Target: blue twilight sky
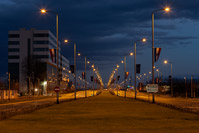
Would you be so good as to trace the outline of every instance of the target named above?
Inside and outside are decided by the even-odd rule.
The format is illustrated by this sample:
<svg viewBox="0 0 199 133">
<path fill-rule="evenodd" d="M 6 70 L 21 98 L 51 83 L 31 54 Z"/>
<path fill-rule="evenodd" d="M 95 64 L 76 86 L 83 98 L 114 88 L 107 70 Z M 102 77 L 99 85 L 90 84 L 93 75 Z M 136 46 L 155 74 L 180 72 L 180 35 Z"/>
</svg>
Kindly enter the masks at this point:
<svg viewBox="0 0 199 133">
<path fill-rule="evenodd" d="M 86 56 L 97 65 L 102 76 L 104 83 L 106 83 L 112 70 L 123 58 L 126 55 L 133 50 L 133 42 L 145 36 L 148 40 L 146 44 L 139 43 L 137 45 L 137 62 L 142 65 L 141 73 L 148 73 L 151 69 L 151 13 L 153 10 L 160 9 L 166 6 L 170 6 L 173 10 L 169 13 L 159 12 L 155 13 L 155 47 L 162 47 L 162 52 L 160 58 L 156 66 L 162 71 L 164 76 L 168 76 L 170 72 L 170 65 L 163 65 L 163 60 L 167 59 L 173 63 L 173 70 L 174 76 L 179 77 L 194 75 L 199 75 L 198 68 L 199 31 L 199 8 L 198 10 L 199 1 L 195 0 L 112 0 L 41 0 L 0 0 L 0 62 L 1 66 L 0 77 L 4 76 L 7 70 L 7 52 L 8 30 L 17 30 L 24 27 L 28 29 L 32 28 L 41 29 L 48 29 L 55 33 L 55 16 L 52 14 L 42 15 L 39 13 L 39 9 L 44 8 L 55 11 L 59 13 L 59 35 L 60 41 L 67 39 L 77 43 L 77 48 L 82 54 Z M 62 53 L 73 63 L 73 45 L 62 45 Z M 127 70 L 132 76 L 133 68 L 133 57 L 127 57 Z M 83 58 L 78 58 L 78 67 L 79 72 L 83 71 L 84 67 Z M 123 79 L 123 64 L 120 64 L 119 73 Z"/>
</svg>

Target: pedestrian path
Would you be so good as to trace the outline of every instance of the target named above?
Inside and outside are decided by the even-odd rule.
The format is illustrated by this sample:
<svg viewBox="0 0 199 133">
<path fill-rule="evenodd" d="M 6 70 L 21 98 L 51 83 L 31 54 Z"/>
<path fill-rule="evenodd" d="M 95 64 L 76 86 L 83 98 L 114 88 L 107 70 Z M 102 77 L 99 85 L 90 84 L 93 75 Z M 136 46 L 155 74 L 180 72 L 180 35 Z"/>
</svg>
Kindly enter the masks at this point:
<svg viewBox="0 0 199 133">
<path fill-rule="evenodd" d="M 176 109 L 188 112 L 195 113 L 199 114 L 199 99 L 183 98 L 179 98 L 167 96 L 161 95 L 155 95 L 155 100 L 156 104 L 162 105 Z M 142 93 L 144 92 L 138 92 L 137 95 L 137 99 L 145 101 L 152 102 L 152 94 Z M 134 98 L 135 96 L 135 92 L 133 91 L 127 91 L 126 93 L 126 97 L 130 98 Z M 123 97 L 125 96 L 125 92 L 124 91 L 120 91 L 118 92 L 119 96 Z M 117 95 L 117 91 L 114 91 L 115 95 Z"/>
<path fill-rule="evenodd" d="M 9 132 L 16 133 L 14 132 L 30 133 L 41 132 L 43 133 L 48 132 L 74 133 L 78 132 L 80 133 L 97 132 L 101 133 L 108 132 L 106 133 L 119 132 L 130 132 L 128 133 L 137 132 L 190 132 L 199 132 L 199 116 L 195 114 L 185 113 L 175 110 L 153 104 L 132 99 L 119 97 L 112 95 L 107 91 L 103 91 L 100 95 L 94 97 L 90 97 L 85 99 L 80 99 L 48 107 L 28 114 L 18 115 L 10 118 L 6 120 L 0 121 L 0 131 L 4 133 Z"/>
</svg>

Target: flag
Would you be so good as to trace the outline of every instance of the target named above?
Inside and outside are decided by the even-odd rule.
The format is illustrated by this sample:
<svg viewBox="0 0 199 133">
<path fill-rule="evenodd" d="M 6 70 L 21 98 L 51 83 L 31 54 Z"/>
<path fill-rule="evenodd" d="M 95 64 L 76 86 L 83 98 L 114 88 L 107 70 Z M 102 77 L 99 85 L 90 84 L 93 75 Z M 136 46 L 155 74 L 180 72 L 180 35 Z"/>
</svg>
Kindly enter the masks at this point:
<svg viewBox="0 0 199 133">
<path fill-rule="evenodd" d="M 82 72 L 82 79 L 85 79 L 85 72 Z"/>
<path fill-rule="evenodd" d="M 141 64 L 136 64 L 136 73 L 138 73 L 139 74 L 141 70 Z"/>
<path fill-rule="evenodd" d="M 155 48 L 155 62 L 157 62 L 159 58 L 161 52 L 161 48 Z"/>
<path fill-rule="evenodd" d="M 125 72 L 125 78 L 126 80 L 129 74 L 129 72 Z"/>
<path fill-rule="evenodd" d="M 93 76 L 91 76 L 91 82 L 93 82 Z"/>
<path fill-rule="evenodd" d="M 54 63 L 56 63 L 56 49 L 49 49 L 50 53 L 51 61 Z"/>
<path fill-rule="evenodd" d="M 120 77 L 121 76 L 117 76 L 117 81 L 119 81 Z"/>
</svg>

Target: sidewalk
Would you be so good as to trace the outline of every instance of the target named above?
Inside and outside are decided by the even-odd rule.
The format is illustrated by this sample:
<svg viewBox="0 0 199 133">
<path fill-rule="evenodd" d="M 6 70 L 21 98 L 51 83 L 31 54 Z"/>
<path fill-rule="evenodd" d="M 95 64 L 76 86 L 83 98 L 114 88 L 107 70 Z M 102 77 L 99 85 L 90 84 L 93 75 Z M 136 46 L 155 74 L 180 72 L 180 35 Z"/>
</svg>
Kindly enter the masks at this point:
<svg viewBox="0 0 199 133">
<path fill-rule="evenodd" d="M 195 99 L 187 98 L 189 99 L 183 98 L 170 97 L 166 96 L 162 95 L 163 96 L 159 95 L 155 95 L 155 103 L 159 105 L 167 106 L 167 107 L 183 111 L 188 112 L 195 113 L 199 114 L 199 99 Z M 148 102 L 151 102 L 152 104 L 152 94 L 145 93 L 141 92 L 138 92 L 137 95 L 137 99 L 140 100 Z M 133 91 L 127 91 L 126 93 L 126 97 L 131 98 L 135 98 L 135 92 Z M 119 96 L 124 97 L 124 91 L 119 91 Z M 114 91 L 115 95 L 117 95 L 117 91 Z"/>
<path fill-rule="evenodd" d="M 0 120 L 5 118 L 10 117 L 14 115 L 26 113 L 28 113 L 42 108 L 47 107 L 51 105 L 56 104 L 56 98 L 54 97 L 52 98 L 40 99 L 29 101 L 12 102 L 10 103 L 0 104 Z M 69 101 L 74 99 L 74 93 L 70 93 L 62 95 L 59 98 L 60 103 L 62 102 Z M 86 97 L 85 96 L 85 91 L 80 91 L 76 93 L 76 97 L 77 99 Z M 93 95 L 93 91 L 89 90 L 87 92 L 87 97 L 89 97 Z M 99 92 L 98 91 L 94 91 L 95 95 Z"/>
</svg>

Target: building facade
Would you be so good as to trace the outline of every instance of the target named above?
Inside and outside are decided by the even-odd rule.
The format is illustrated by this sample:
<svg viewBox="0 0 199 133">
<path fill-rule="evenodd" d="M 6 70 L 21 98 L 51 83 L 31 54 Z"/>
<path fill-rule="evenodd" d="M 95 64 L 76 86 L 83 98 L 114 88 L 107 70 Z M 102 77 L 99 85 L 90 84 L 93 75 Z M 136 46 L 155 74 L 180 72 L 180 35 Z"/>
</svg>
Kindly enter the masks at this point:
<svg viewBox="0 0 199 133">
<path fill-rule="evenodd" d="M 59 78 L 62 84 L 67 83 L 68 79 L 69 61 L 61 54 L 61 50 L 59 46 L 59 71 L 57 73 L 56 54 L 56 50 L 57 46 L 56 41 L 56 37 L 48 30 L 40 30 L 32 29 L 28 30 L 24 29 L 21 29 L 16 31 L 9 31 L 8 34 L 8 71 L 11 75 L 11 81 L 19 84 L 19 93 L 33 94 L 37 93 L 41 94 L 45 94 L 45 95 L 53 93 L 53 89 L 57 84 L 57 74 L 59 73 Z M 64 76 L 66 80 L 62 80 Z M 60 41 L 59 44 L 60 47 Z"/>
</svg>

